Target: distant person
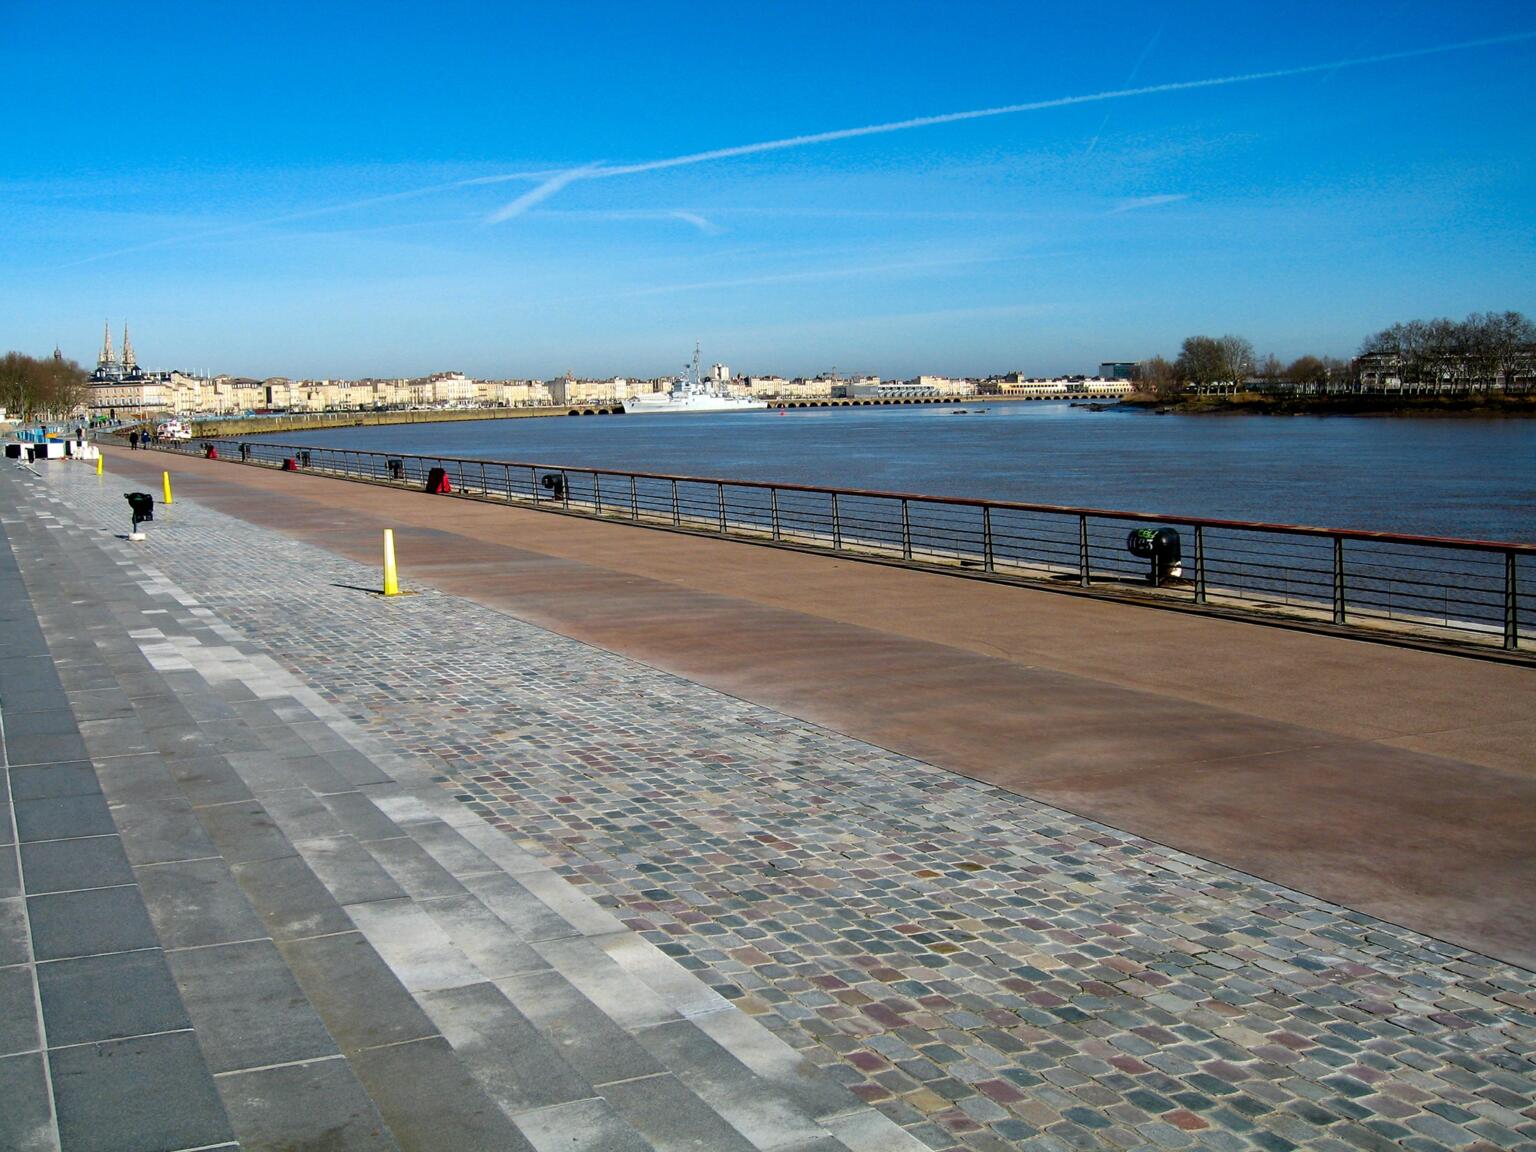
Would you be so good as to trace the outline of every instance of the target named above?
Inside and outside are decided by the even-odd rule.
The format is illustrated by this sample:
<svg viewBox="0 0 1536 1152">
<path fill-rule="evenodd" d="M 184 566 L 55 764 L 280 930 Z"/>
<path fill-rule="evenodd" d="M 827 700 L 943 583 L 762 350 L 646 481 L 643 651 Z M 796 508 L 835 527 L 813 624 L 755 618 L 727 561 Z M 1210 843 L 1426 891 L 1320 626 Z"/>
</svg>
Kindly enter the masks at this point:
<svg viewBox="0 0 1536 1152">
<path fill-rule="evenodd" d="M 129 441 L 131 450 L 136 450 L 139 446 L 139 433 L 135 430 L 130 432 Z"/>
</svg>

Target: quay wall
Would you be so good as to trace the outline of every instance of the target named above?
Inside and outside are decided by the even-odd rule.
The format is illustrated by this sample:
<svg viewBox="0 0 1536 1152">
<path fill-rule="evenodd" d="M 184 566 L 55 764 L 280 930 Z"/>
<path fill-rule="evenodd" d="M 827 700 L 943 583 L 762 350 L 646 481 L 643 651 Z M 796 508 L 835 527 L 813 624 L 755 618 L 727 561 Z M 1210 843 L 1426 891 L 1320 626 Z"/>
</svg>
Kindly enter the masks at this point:
<svg viewBox="0 0 1536 1152">
<path fill-rule="evenodd" d="M 205 437 L 234 436 L 334 428 L 557 416 L 624 415 L 622 404 L 582 404 L 508 408 L 459 409 L 442 411 L 418 410 L 373 412 L 363 411 L 276 414 L 266 417 L 207 419 L 191 421 L 194 435 Z M 768 401 L 770 408 L 845 408 L 879 406 L 991 404 L 1045 401 L 1119 401 L 1124 396 L 1097 392 L 1076 392 L 1042 396 L 994 395 L 935 397 L 800 398 Z"/>
</svg>

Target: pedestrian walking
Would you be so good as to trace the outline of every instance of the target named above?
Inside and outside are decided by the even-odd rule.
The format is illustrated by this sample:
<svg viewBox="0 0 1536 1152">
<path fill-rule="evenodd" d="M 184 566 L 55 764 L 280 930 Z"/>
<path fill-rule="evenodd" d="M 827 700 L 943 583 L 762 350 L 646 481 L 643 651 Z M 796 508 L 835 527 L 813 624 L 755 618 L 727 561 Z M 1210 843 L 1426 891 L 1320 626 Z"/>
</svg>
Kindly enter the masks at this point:
<svg viewBox="0 0 1536 1152">
<path fill-rule="evenodd" d="M 139 445 L 139 433 L 135 430 L 130 432 L 129 441 L 131 450 L 136 450 Z"/>
</svg>

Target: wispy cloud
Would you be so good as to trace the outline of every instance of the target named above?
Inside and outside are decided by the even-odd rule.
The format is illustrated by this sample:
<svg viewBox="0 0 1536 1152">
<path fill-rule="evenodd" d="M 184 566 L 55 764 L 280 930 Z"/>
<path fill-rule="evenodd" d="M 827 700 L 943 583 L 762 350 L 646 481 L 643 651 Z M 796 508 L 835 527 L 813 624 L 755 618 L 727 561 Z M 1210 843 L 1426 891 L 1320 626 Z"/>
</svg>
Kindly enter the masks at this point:
<svg viewBox="0 0 1536 1152">
<path fill-rule="evenodd" d="M 587 178 L 600 170 L 600 162 L 595 162 L 580 167 L 558 172 L 488 216 L 486 222 L 492 224 L 499 223 L 518 216 L 557 193 L 576 180 Z"/>
<path fill-rule="evenodd" d="M 685 209 L 613 209 L 609 210 L 558 210 L 545 214 L 550 217 L 608 221 L 642 221 L 679 222 L 688 224 L 704 234 L 719 235 L 723 230 L 703 214 Z"/>
<path fill-rule="evenodd" d="M 940 114 L 866 126 L 828 131 L 717 149 L 632 164 L 607 167 L 591 165 L 562 173 L 493 214 L 488 220 L 493 224 L 523 213 L 532 203 L 539 202 L 577 180 L 612 178 L 851 139 L 988 118 L 1125 99 L 1207 89 L 1296 77 L 1347 68 L 1400 61 L 1536 39 L 1536 31 L 1500 36 L 1271 70 L 1129 88 L 981 109 Z"/>
<path fill-rule="evenodd" d="M 1119 214 L 1136 210 L 1179 202 L 1189 199 L 1189 193 L 1178 193 L 1147 196 L 1123 200 L 1110 210 L 1108 214 Z"/>
</svg>

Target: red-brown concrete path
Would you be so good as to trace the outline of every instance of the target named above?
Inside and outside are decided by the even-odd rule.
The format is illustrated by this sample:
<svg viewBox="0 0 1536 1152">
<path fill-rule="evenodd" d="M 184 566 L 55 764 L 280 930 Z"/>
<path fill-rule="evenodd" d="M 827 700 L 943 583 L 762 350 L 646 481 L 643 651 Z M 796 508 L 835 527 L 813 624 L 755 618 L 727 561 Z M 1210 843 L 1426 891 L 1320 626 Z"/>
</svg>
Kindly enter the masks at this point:
<svg viewBox="0 0 1536 1152">
<path fill-rule="evenodd" d="M 1536 673 L 1526 668 L 705 538 L 197 459 L 109 449 L 108 470 L 147 488 L 169 467 L 179 494 L 358 560 L 377 564 L 381 528 L 394 527 L 403 575 L 719 689 L 1357 909 L 1533 968 L 1536 964 Z"/>
</svg>

